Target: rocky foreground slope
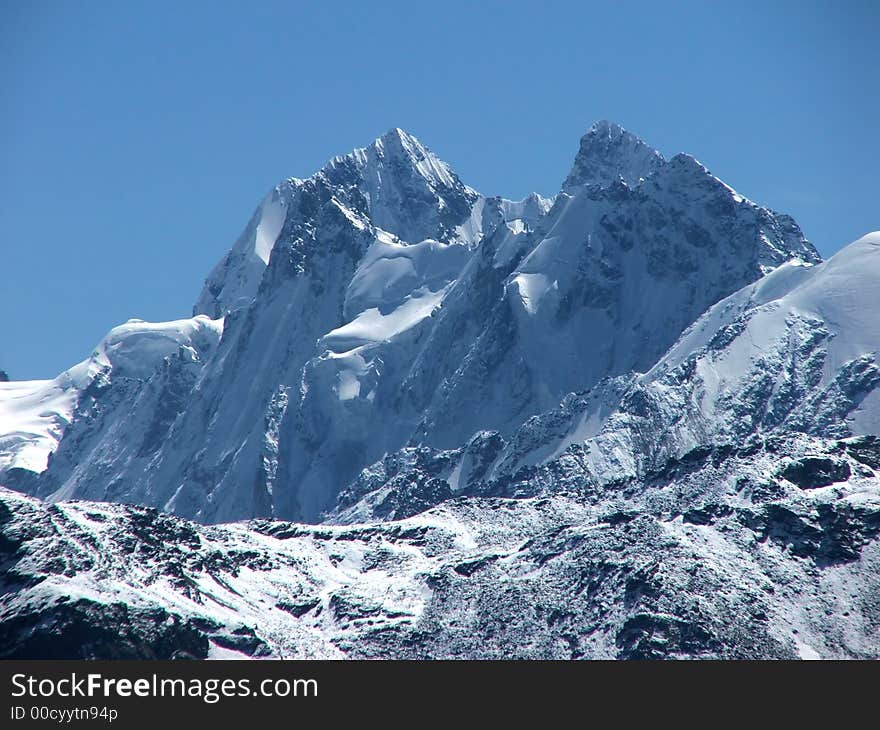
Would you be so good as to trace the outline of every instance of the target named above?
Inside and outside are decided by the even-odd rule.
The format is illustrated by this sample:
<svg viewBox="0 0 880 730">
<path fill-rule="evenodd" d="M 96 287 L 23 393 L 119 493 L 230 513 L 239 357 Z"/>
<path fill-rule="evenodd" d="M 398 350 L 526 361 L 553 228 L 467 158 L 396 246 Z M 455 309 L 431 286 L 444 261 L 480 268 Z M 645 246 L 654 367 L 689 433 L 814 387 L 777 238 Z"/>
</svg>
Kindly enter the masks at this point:
<svg viewBox="0 0 880 730">
<path fill-rule="evenodd" d="M 880 441 L 874 437 L 827 441 L 805 438 L 792 443 L 769 443 L 754 453 L 702 450 L 666 464 L 647 478 L 594 487 L 583 481 L 568 492 L 518 498 L 460 496 L 405 520 L 346 526 L 314 526 L 270 521 L 204 526 L 146 508 L 86 502 L 48 504 L 5 489 L 0 494 L 0 537 L 3 601 L 0 610 L 0 654 L 4 657 L 62 657 L 653 658 L 880 658 Z"/>
</svg>

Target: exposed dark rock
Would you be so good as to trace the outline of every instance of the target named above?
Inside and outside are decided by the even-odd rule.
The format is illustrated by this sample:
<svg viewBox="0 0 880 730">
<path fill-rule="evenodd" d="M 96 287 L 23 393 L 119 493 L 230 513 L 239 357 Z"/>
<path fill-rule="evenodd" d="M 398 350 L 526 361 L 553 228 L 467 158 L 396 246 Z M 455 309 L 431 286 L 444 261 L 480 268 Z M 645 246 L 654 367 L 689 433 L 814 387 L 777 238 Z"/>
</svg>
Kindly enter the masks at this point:
<svg viewBox="0 0 880 730">
<path fill-rule="evenodd" d="M 684 620 L 675 617 L 644 613 L 640 613 L 628 619 L 616 636 L 616 643 L 619 649 L 618 659 L 662 659 L 677 655 L 699 656 L 703 652 L 710 654 L 719 649 L 720 644 L 710 631 L 698 623 Z"/>
<path fill-rule="evenodd" d="M 208 638 L 191 623 L 163 609 L 156 608 L 142 609 L 120 603 L 99 603 L 80 598 L 72 602 L 63 600 L 43 607 L 39 612 L 4 618 L 0 623 L 0 658 L 7 659 L 39 658 L 44 659 L 204 659 L 208 654 Z"/>
<path fill-rule="evenodd" d="M 683 520 L 686 522 L 699 525 L 706 525 L 711 524 L 720 518 L 728 516 L 733 513 L 733 509 L 729 505 L 709 504 L 701 507 L 688 510 L 683 513 Z"/>
<path fill-rule="evenodd" d="M 843 442 L 844 447 L 848 455 L 875 470 L 880 469 L 880 436 L 872 435 L 868 435 Z"/>
<path fill-rule="evenodd" d="M 779 470 L 778 475 L 795 484 L 802 489 L 813 489 L 828 486 L 834 483 L 847 480 L 851 474 L 850 466 L 846 461 L 820 456 L 808 456 L 792 461 Z"/>
<path fill-rule="evenodd" d="M 455 572 L 464 576 L 469 577 L 479 570 L 497 560 L 499 556 L 495 555 L 491 555 L 473 560 L 460 563 L 454 566 Z"/>
</svg>

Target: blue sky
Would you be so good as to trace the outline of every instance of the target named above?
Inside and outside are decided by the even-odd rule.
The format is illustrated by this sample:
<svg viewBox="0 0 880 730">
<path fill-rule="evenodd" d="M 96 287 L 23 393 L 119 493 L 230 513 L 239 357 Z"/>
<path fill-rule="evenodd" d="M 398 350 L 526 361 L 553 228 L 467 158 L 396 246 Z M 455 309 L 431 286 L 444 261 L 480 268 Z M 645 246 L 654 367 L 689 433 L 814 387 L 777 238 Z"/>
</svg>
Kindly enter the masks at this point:
<svg viewBox="0 0 880 730">
<path fill-rule="evenodd" d="M 392 126 L 405 127 L 452 164 L 465 181 L 484 192 L 518 198 L 533 190 L 554 195 L 569 169 L 581 134 L 599 117 L 617 121 L 666 154 L 688 151 L 745 196 L 794 216 L 825 256 L 868 231 L 879 228 L 880 6 L 872 2 L 481 2 L 194 2 L 24 2 L 0 0 L 0 308 L 0 365 L 15 379 L 50 377 L 85 357 L 109 328 L 132 317 L 158 321 L 187 316 L 209 270 L 234 241 L 265 192 L 283 177 L 309 175 L 332 156 L 366 144 Z"/>
</svg>

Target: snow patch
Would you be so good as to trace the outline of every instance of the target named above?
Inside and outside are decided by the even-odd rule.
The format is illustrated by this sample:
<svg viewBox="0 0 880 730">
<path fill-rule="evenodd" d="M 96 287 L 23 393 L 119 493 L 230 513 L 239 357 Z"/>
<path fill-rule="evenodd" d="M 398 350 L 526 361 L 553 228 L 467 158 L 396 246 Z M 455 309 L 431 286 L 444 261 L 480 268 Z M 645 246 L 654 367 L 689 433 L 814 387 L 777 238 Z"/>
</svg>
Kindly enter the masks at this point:
<svg viewBox="0 0 880 730">
<path fill-rule="evenodd" d="M 435 308 L 441 304 L 448 287 L 435 292 L 425 288 L 419 289 L 393 310 L 384 312 L 378 307 L 369 308 L 359 314 L 354 320 L 326 334 L 320 341 L 321 346 L 337 353 L 343 353 L 360 346 L 389 340 L 414 326 L 431 315 Z"/>
</svg>

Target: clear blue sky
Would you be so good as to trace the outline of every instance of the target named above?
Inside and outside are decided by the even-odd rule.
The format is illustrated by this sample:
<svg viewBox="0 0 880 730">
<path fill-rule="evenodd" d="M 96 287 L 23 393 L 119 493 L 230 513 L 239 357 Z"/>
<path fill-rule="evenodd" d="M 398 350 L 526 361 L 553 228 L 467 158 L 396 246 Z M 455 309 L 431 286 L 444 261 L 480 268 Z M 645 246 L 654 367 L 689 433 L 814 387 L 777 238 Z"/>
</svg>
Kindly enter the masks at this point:
<svg viewBox="0 0 880 730">
<path fill-rule="evenodd" d="M 109 328 L 131 317 L 158 320 L 187 316 L 208 271 L 234 241 L 265 191 L 285 176 L 309 176 L 331 156 L 364 145 L 394 125 L 406 128 L 451 163 L 465 181 L 483 192 L 519 198 L 532 190 L 553 195 L 565 177 L 583 132 L 597 118 L 611 118 L 667 154 L 688 151 L 749 198 L 794 215 L 825 256 L 869 230 L 880 228 L 880 41 L 880 5 L 874 2 L 491 2 L 179 2 L 53 2 L 0 0 L 0 365 L 15 379 L 50 377 L 85 357 Z"/>
</svg>

